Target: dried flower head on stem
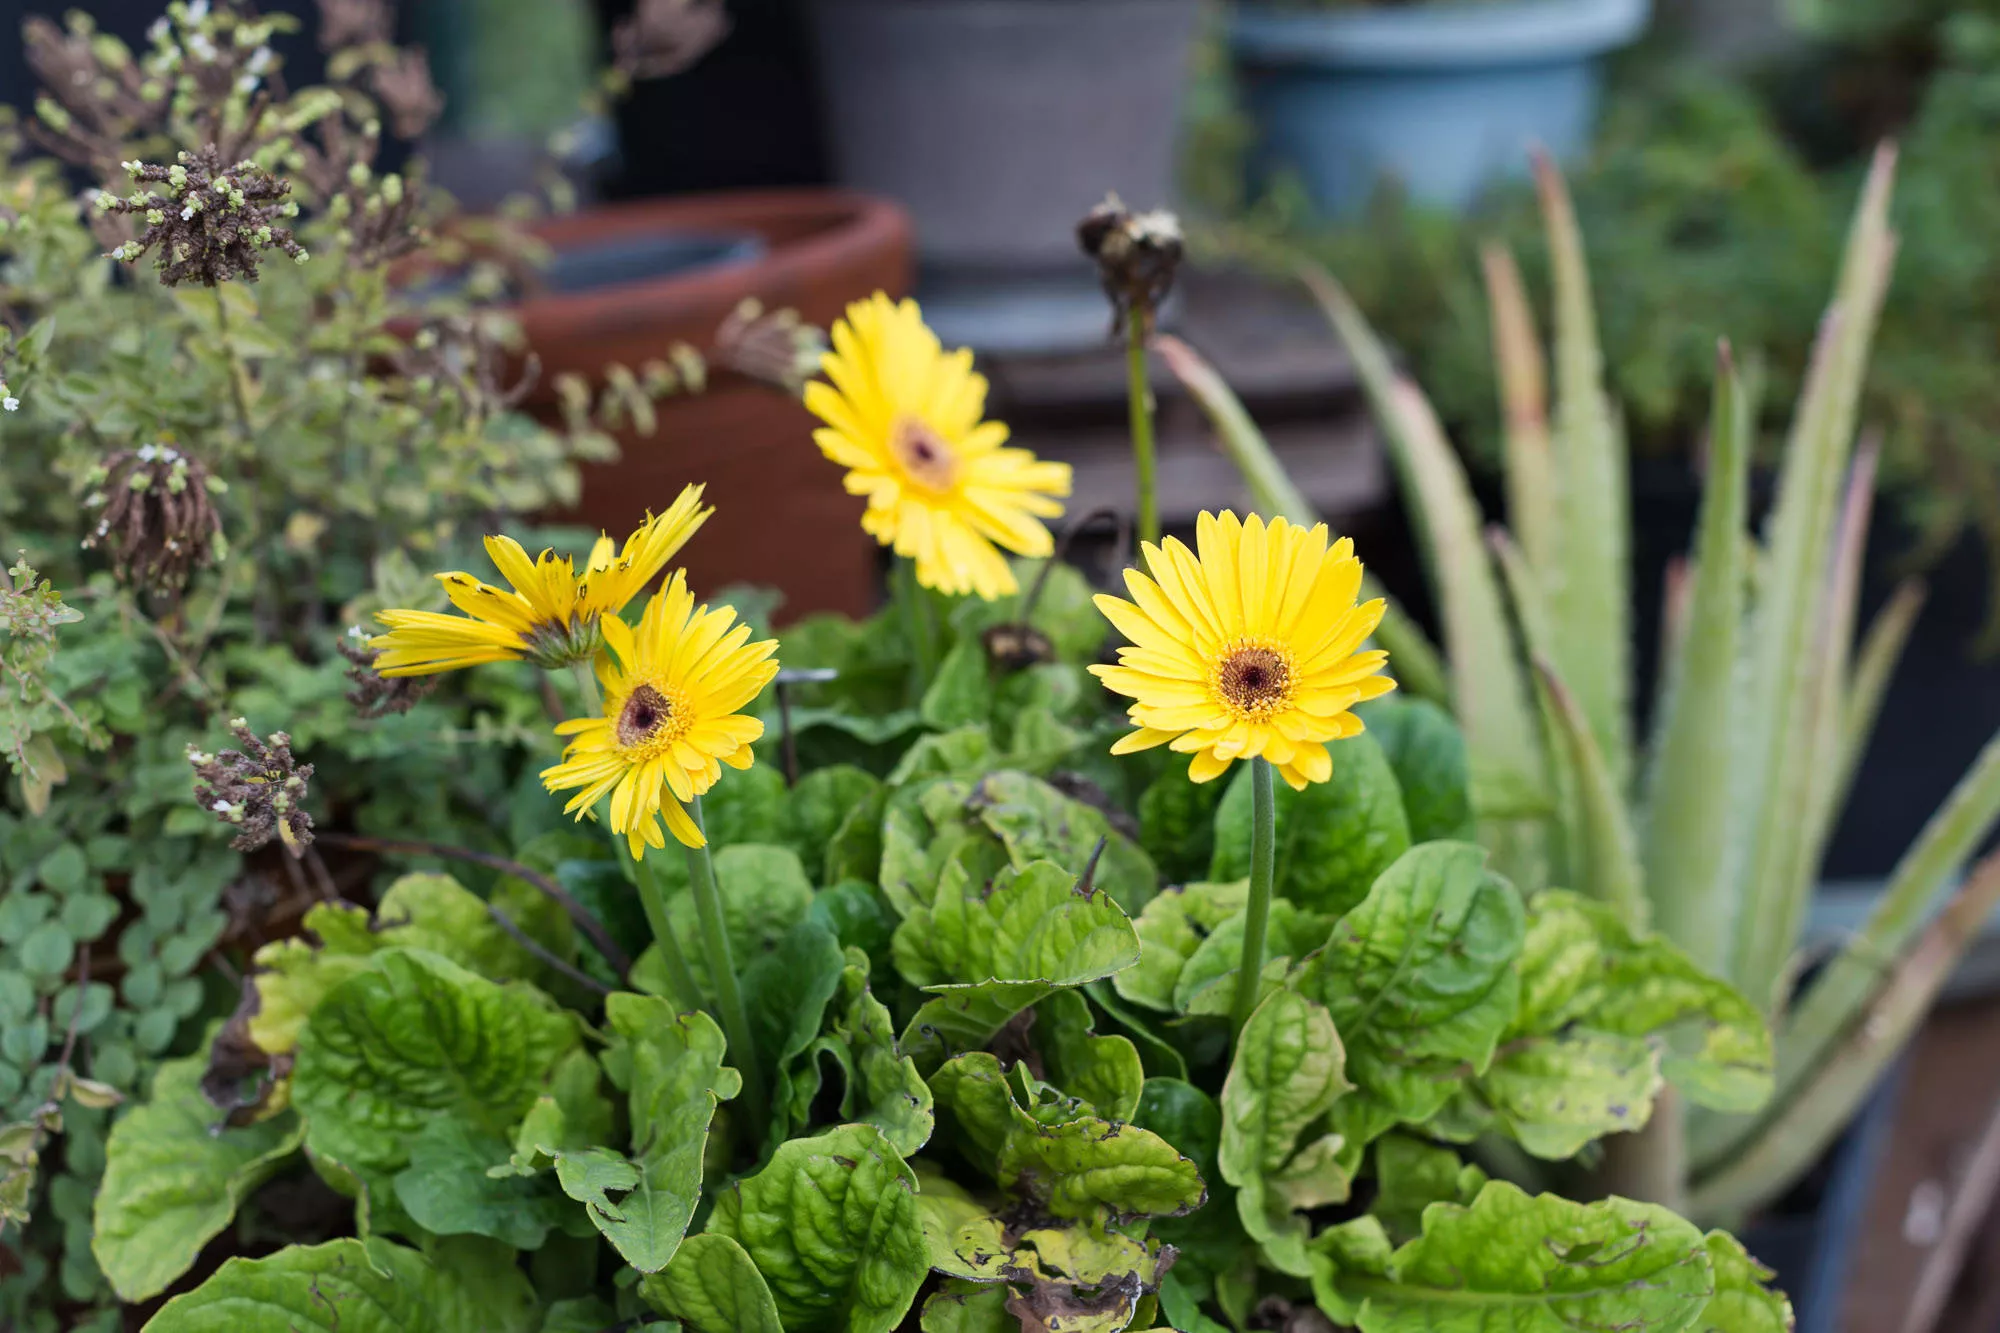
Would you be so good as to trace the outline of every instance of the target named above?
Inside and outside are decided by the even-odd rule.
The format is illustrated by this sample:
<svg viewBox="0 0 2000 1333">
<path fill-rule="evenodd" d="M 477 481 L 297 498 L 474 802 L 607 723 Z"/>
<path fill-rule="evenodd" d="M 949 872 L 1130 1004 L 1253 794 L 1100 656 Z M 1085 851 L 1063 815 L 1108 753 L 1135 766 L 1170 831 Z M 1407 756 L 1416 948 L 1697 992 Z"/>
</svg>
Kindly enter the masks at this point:
<svg viewBox="0 0 2000 1333">
<path fill-rule="evenodd" d="M 435 676 L 384 677 L 375 669 L 380 650 L 368 647 L 368 633 L 356 625 L 337 643 L 337 651 L 351 664 L 346 674 L 352 687 L 345 696 L 362 718 L 372 719 L 406 713 L 436 689 L 439 678 Z"/>
<path fill-rule="evenodd" d="M 290 737 L 281 731 L 260 740 L 241 717 L 230 720 L 230 729 L 242 748 L 223 750 L 212 756 L 191 745 L 186 754 L 196 776 L 195 799 L 223 822 L 241 830 L 230 845 L 241 852 L 256 851 L 277 837 L 294 858 L 302 858 L 313 838 L 313 821 L 304 807 L 314 766 L 298 763 L 292 753 Z"/>
<path fill-rule="evenodd" d="M 171 445 L 153 444 L 115 453 L 88 474 L 85 507 L 98 512 L 98 520 L 82 543 L 88 549 L 104 546 L 111 554 L 115 576 L 128 588 L 172 595 L 183 589 L 194 570 L 211 565 L 227 553 L 221 519 L 210 498 L 227 487 L 220 479 L 212 478 L 201 462 Z"/>
<path fill-rule="evenodd" d="M 113 257 L 130 264 L 153 251 L 161 281 L 171 287 L 193 279 L 211 287 L 232 279 L 256 281 L 262 252 L 276 248 L 298 263 L 306 262 L 307 254 L 284 223 L 298 213 L 289 182 L 247 160 L 228 167 L 212 144 L 196 152 L 182 152 L 174 165 L 165 167 L 134 161 L 124 163 L 127 172 L 142 188 L 123 198 L 105 191 L 97 197 L 97 208 L 105 213 L 142 215 L 147 225 L 138 238 L 112 251 Z"/>
<path fill-rule="evenodd" d="M 1084 252 L 1096 261 L 1104 291 L 1112 303 L 1114 336 L 1131 320 L 1143 337 L 1151 335 L 1154 316 L 1169 294 L 1183 255 L 1183 238 L 1178 218 L 1166 209 L 1133 214 L 1113 192 L 1078 224 L 1078 240 Z"/>
<path fill-rule="evenodd" d="M 745 298 L 720 325 L 714 339 L 712 361 L 749 378 L 765 382 L 797 394 L 816 373 L 827 350 L 826 332 L 804 321 L 795 309 L 785 308 L 768 312 L 756 298 Z"/>
</svg>

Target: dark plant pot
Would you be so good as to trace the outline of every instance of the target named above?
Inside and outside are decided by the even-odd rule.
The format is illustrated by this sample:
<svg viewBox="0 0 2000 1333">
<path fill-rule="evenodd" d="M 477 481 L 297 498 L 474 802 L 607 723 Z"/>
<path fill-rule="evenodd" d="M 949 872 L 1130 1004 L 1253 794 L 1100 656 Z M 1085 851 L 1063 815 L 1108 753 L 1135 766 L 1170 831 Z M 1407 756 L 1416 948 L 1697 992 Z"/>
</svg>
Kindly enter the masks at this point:
<svg viewBox="0 0 2000 1333">
<path fill-rule="evenodd" d="M 721 323 L 745 298 L 756 297 L 767 309 L 794 308 L 807 320 L 825 327 L 851 302 L 881 290 L 899 296 L 909 288 L 910 228 L 900 209 L 885 201 L 838 191 L 779 191 L 700 196 L 608 206 L 549 221 L 537 229 L 557 258 L 517 309 L 528 344 L 542 361 L 542 377 L 527 407 L 552 420 L 557 414 L 554 377 L 570 372 L 598 382 L 613 362 L 635 368 L 680 343 L 708 350 Z M 860 529 L 861 502 L 843 492 L 838 469 L 812 445 L 813 417 L 785 393 L 717 366 L 704 392 L 664 400 L 653 436 L 620 433 L 617 462 L 585 465 L 579 505 L 560 517 L 623 536 L 649 508 L 660 510 L 689 482 L 703 481 L 717 512 L 680 557 L 700 594 L 735 581 L 771 586 L 785 594 L 785 618 L 817 610 L 865 613 L 876 600 L 876 545 Z"/>
<path fill-rule="evenodd" d="M 1810 1177 L 1764 1216 L 1739 1235 L 1751 1255 L 1776 1271 L 1775 1284 L 1789 1294 L 1796 1317 L 1794 1333 L 1841 1333 L 1845 1286 L 1866 1223 L 1875 1181 L 1889 1142 L 1906 1065 L 1904 1056 L 1889 1068 L 1861 1110 Z"/>
<path fill-rule="evenodd" d="M 1093 272 L 1077 251 L 1075 222 L 1110 189 L 1138 209 L 1160 206 L 1171 194 L 1178 108 L 1201 10 L 1197 0 L 815 0 L 812 7 L 833 158 L 840 183 L 896 199 L 909 210 L 919 234 L 926 315 L 944 340 L 992 351 L 1034 351 L 1097 345 L 1104 339 L 1108 313 Z"/>
<path fill-rule="evenodd" d="M 1466 207 L 1488 182 L 1524 167 L 1529 146 L 1539 144 L 1561 158 L 1583 149 L 1593 127 L 1599 100 L 1602 56 L 1638 37 L 1650 15 L 1650 0 L 1519 0 L 1515 4 L 1439 5 L 1335 12 L 1245 4 L 1232 15 L 1228 34 L 1242 94 L 1256 126 L 1253 174 L 1297 173 L 1315 204 L 1330 216 L 1355 213 L 1384 177 L 1400 181 L 1416 199 L 1455 208 Z"/>
</svg>

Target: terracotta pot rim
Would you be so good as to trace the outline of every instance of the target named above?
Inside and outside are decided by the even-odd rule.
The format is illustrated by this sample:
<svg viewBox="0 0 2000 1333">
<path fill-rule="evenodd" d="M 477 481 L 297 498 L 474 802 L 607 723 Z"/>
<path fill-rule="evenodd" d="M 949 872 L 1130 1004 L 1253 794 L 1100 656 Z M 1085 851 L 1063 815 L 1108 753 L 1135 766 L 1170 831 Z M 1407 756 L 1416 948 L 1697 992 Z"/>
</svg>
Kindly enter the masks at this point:
<svg viewBox="0 0 2000 1333">
<path fill-rule="evenodd" d="M 766 245 L 763 253 L 710 266 L 574 293 L 530 292 L 514 306 L 525 322 L 546 328 L 548 322 L 593 321 L 609 308 L 627 308 L 670 292 L 684 305 L 704 299 L 733 303 L 766 287 L 783 288 L 798 275 L 845 268 L 855 258 L 906 241 L 911 225 L 900 207 L 887 199 L 843 188 L 736 191 L 626 201 L 590 207 L 533 226 L 533 234 L 554 247 L 585 240 L 604 240 L 665 231 L 703 232 L 744 231 L 756 234 Z"/>
</svg>

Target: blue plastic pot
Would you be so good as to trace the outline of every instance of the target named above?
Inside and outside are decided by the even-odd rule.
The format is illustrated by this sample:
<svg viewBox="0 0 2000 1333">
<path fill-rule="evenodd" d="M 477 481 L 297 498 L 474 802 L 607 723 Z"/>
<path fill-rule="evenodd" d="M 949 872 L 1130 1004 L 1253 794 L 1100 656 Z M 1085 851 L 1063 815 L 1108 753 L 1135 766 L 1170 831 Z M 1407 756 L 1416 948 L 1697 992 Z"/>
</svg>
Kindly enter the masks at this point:
<svg viewBox="0 0 2000 1333">
<path fill-rule="evenodd" d="M 1650 14 L 1651 0 L 1520 0 L 1498 4 L 1440 2 L 1404 8 L 1342 11 L 1242 6 L 1231 17 L 1229 35 L 1240 87 L 1258 130 L 1252 171 L 1265 180 L 1277 171 L 1297 174 L 1318 208 L 1330 215 L 1353 214 L 1384 177 L 1397 179 L 1417 200 L 1462 209 L 1493 179 L 1522 170 L 1530 145 L 1540 144 L 1561 158 L 1587 146 L 1600 98 L 1602 56 L 1639 36 Z"/>
</svg>

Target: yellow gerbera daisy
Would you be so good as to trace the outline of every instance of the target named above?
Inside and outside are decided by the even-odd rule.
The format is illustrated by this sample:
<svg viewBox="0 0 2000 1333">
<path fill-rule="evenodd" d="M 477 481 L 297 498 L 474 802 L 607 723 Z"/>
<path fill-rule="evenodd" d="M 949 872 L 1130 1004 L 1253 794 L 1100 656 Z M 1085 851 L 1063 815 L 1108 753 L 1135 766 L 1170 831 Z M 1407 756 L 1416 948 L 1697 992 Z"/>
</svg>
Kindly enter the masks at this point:
<svg viewBox="0 0 2000 1333">
<path fill-rule="evenodd" d="M 1091 667 L 1110 689 L 1135 699 L 1127 714 L 1137 728 L 1113 745 L 1113 754 L 1165 745 L 1192 756 L 1189 776 L 1198 783 L 1216 778 L 1236 759 L 1264 757 L 1295 790 L 1331 777 L 1328 742 L 1361 734 L 1363 723 L 1348 710 L 1393 689 L 1383 650 L 1360 651 L 1384 614 L 1382 599 L 1355 605 L 1363 570 L 1345 537 L 1329 547 L 1325 524 L 1306 529 L 1286 521 L 1204 513 L 1197 519 L 1197 555 L 1175 538 L 1142 548 L 1152 577 L 1131 569 L 1124 575 L 1133 602 L 1099 594 L 1095 603 L 1132 645 L 1119 650 L 1119 665 Z"/>
<path fill-rule="evenodd" d="M 747 770 L 755 758 L 750 745 L 764 733 L 762 721 L 739 713 L 777 673 L 776 639 L 750 643 L 750 626 L 736 623 L 732 607 L 696 607 L 683 571 L 677 570 L 668 585 L 649 602 L 636 631 L 613 615 L 601 621 L 607 652 L 597 660 L 597 675 L 604 691 L 604 716 L 572 719 L 557 725 L 556 732 L 571 737 L 562 762 L 541 772 L 547 790 L 580 789 L 564 809 L 578 817 L 609 793 L 612 828 L 626 836 L 633 857 L 640 857 L 643 846 L 664 847 L 658 814 L 682 844 L 699 848 L 706 839 L 683 805 L 712 788 L 723 764 Z"/>
<path fill-rule="evenodd" d="M 831 330 L 831 347 L 820 364 L 830 382 L 812 381 L 805 388 L 805 405 L 826 424 L 814 437 L 825 456 L 846 468 L 845 490 L 868 499 L 862 527 L 899 555 L 913 559 L 918 583 L 949 594 L 974 593 L 989 600 L 1018 591 L 1015 578 L 995 544 L 1029 557 L 1048 556 L 1052 539 L 1041 519 L 1058 517 L 1072 484 L 1069 465 L 1039 460 L 1028 450 L 1004 447 L 1009 432 L 1002 422 L 982 420 L 988 382 L 973 371 L 969 349 L 945 353 L 913 301 L 892 302 L 880 292 L 851 306 Z"/>
<path fill-rule="evenodd" d="M 618 548 L 601 533 L 580 576 L 570 558 L 545 550 L 534 559 L 510 536 L 487 536 L 484 548 L 512 590 L 500 589 L 459 571 L 438 574 L 449 598 L 466 616 L 414 610 L 386 610 L 376 616 L 391 632 L 371 638 L 369 646 L 381 651 L 374 665 L 380 675 L 394 677 L 437 673 L 487 662 L 526 660 L 550 670 L 592 658 L 601 644 L 599 621 L 614 616 L 653 579 L 714 510 L 701 507 L 702 485 L 690 485 L 664 514 L 652 515 Z"/>
</svg>

